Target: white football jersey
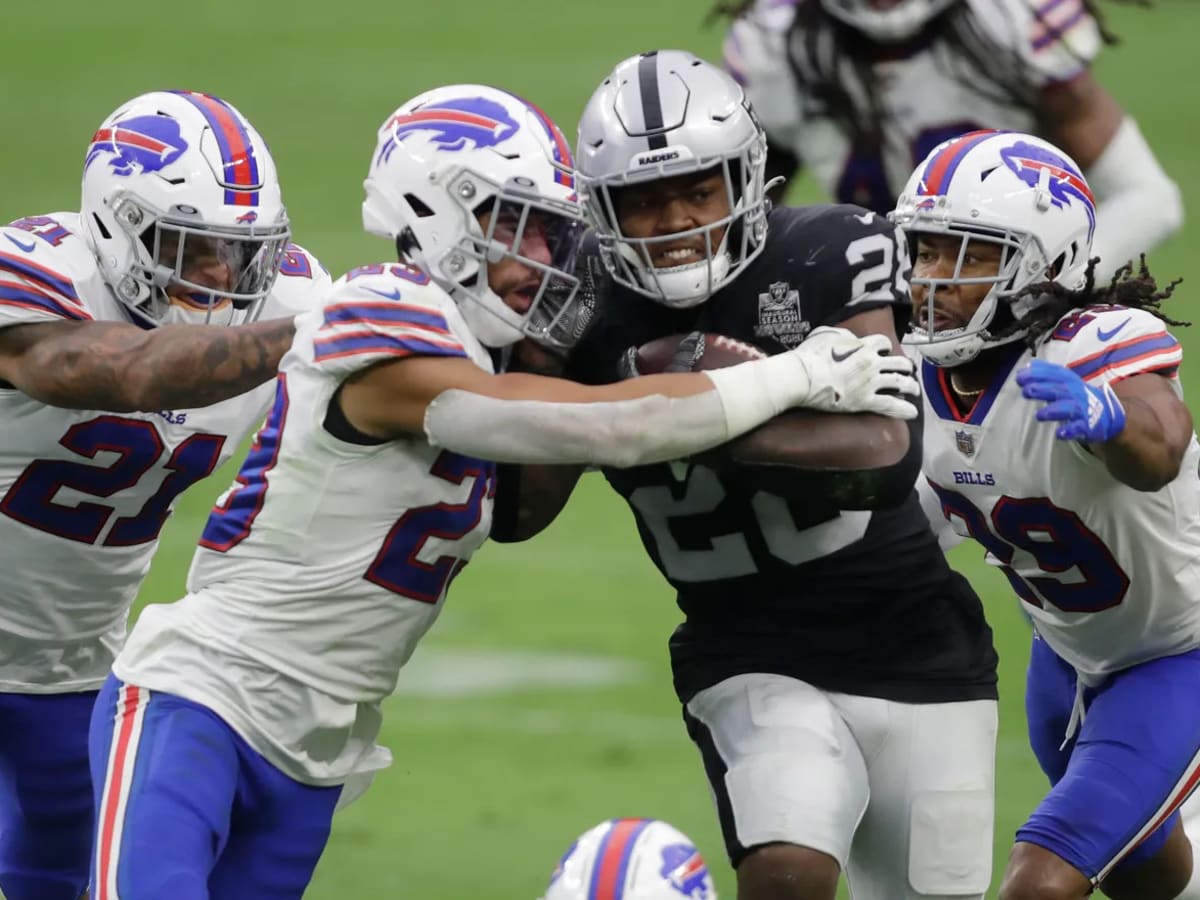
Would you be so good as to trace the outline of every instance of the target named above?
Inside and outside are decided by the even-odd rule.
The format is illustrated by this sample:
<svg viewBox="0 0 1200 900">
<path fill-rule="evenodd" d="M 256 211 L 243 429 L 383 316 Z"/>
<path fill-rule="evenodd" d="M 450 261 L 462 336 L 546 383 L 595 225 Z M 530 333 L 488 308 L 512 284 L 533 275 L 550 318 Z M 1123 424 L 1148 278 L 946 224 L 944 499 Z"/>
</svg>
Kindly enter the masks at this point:
<svg viewBox="0 0 1200 900">
<path fill-rule="evenodd" d="M 1141 492 L 1118 482 L 1082 443 L 1055 438 L 1056 423 L 1035 420 L 1042 403 L 1024 399 L 1014 377 L 1034 356 L 1021 344 L 1014 344 L 1008 359 L 968 413 L 961 413 L 952 401 L 948 370 L 921 363 L 925 398 L 924 475 L 940 499 L 942 512 L 959 534 L 975 538 L 987 550 L 987 560 L 1005 573 L 1046 642 L 1090 684 L 1107 674 L 1153 658 L 1187 651 L 1200 646 L 1200 448 L 1193 436 L 1177 478 L 1158 492 Z M 1090 308 L 1067 315 L 1039 344 L 1037 357 L 1067 367 L 1096 387 L 1150 371 L 1168 377 L 1177 392 L 1181 347 L 1159 319 L 1144 311 L 1112 306 Z"/>
<path fill-rule="evenodd" d="M 438 615 L 449 583 L 490 531 L 494 464 L 434 448 L 422 436 L 371 444 L 350 443 L 332 436 L 323 424 L 334 393 L 349 375 L 385 360 L 420 355 L 465 357 L 492 373 L 491 356 L 467 328 L 454 301 L 421 272 L 395 263 L 357 268 L 336 282 L 322 308 L 300 319 L 294 345 L 281 364 L 274 405 L 232 488 L 219 499 L 206 527 L 189 576 L 187 597 L 176 603 L 145 609 L 113 669 L 120 678 L 144 687 L 180 695 L 213 709 L 272 763 L 298 781 L 331 785 L 387 764 L 390 757 L 374 744 L 380 721 L 379 703 L 394 690 L 399 670 Z"/>
<path fill-rule="evenodd" d="M 129 609 L 148 570 L 162 526 L 171 513 L 176 497 L 227 459 L 266 413 L 274 389 L 271 384 L 204 409 L 176 409 L 145 413 L 111 413 L 50 407 L 0 382 L 0 587 L 0 691 L 35 693 L 72 692 L 99 687 L 124 639 Z M 112 296 L 83 237 L 77 212 L 25 218 L 0 229 L 0 328 L 25 323 L 67 321 L 130 321 L 121 304 Z M 329 276 L 305 250 L 293 245 L 262 317 L 293 315 L 315 304 L 315 292 L 329 283 Z"/>
<path fill-rule="evenodd" d="M 853 146 L 852 137 L 803 83 L 815 79 L 813 52 L 823 59 L 833 53 L 832 47 L 791 31 L 798 0 L 759 0 L 748 14 L 734 22 L 724 44 L 724 65 L 743 85 L 773 145 L 792 150 L 830 197 L 880 211 L 890 210 L 915 166 L 941 141 L 978 128 L 1037 131 L 1032 105 L 1039 89 L 1071 80 L 1089 66 L 1101 46 L 1098 26 L 1079 0 L 960 0 L 971 8 L 964 39 L 989 57 L 986 71 L 951 41 L 912 41 L 873 63 L 874 83 L 869 88 L 880 108 L 883 144 L 879 150 Z M 869 102 L 848 58 L 836 63 L 857 108 L 869 109 Z M 832 64 L 826 60 L 819 64 L 824 72 Z"/>
</svg>

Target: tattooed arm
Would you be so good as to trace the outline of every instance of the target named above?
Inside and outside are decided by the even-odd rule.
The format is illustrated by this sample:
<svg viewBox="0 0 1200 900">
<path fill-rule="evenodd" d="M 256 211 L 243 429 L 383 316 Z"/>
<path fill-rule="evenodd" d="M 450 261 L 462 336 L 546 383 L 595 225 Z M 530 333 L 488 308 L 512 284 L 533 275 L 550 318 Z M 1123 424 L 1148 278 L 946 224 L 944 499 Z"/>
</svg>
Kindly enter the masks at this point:
<svg viewBox="0 0 1200 900">
<path fill-rule="evenodd" d="M 43 403 L 59 407 L 120 412 L 203 407 L 245 392 L 272 378 L 295 333 L 293 318 L 281 318 L 239 326 L 166 325 L 147 331 L 130 324 L 110 322 L 54 322 L 19 324 L 0 329 L 0 380 Z"/>
</svg>

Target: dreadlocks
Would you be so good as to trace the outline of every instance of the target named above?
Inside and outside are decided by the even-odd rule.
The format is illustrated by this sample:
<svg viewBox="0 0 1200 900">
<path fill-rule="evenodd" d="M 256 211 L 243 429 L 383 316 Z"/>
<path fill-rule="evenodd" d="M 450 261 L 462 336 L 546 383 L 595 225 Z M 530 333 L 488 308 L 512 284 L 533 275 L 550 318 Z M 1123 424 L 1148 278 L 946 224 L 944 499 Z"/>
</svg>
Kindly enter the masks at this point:
<svg viewBox="0 0 1200 900">
<path fill-rule="evenodd" d="M 718 0 L 709 9 L 702 23 L 704 27 L 709 27 L 724 18 L 735 19 L 745 15 L 755 3 L 755 0 Z M 1118 44 L 1119 38 L 1108 29 L 1104 17 L 1097 4 L 1097 0 L 1082 0 L 1082 4 L 1086 12 L 1096 20 L 1105 43 L 1110 44 Z M 1112 0 L 1121 3 L 1148 8 L 1152 5 L 1152 0 Z M 1042 14 L 1035 9 L 1035 15 L 1041 20 Z"/>
<path fill-rule="evenodd" d="M 1008 324 L 995 335 L 996 340 L 1010 335 L 1019 330 L 1026 330 L 1025 341 L 1032 348 L 1046 331 L 1054 327 L 1062 317 L 1072 310 L 1094 306 L 1118 305 L 1147 311 L 1169 325 L 1177 327 L 1190 326 L 1190 322 L 1172 319 L 1160 310 L 1161 303 L 1171 297 L 1175 288 L 1183 279 L 1176 279 L 1161 289 L 1147 267 L 1145 254 L 1141 254 L 1136 276 L 1132 261 L 1127 263 L 1115 272 L 1107 286 L 1097 288 L 1095 281 L 1095 269 L 1100 257 L 1089 259 L 1084 285 L 1074 291 L 1056 282 L 1041 282 L 1026 286 L 1012 300 L 1031 295 L 1045 295 L 1051 298 L 1025 316 Z"/>
</svg>

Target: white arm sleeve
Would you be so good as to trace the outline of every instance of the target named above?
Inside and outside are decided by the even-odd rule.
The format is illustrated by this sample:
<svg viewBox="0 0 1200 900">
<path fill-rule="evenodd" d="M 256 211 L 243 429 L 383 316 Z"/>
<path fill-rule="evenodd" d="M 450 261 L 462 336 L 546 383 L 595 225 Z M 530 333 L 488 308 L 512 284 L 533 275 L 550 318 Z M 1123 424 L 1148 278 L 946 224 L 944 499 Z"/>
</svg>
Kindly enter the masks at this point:
<svg viewBox="0 0 1200 900">
<path fill-rule="evenodd" d="M 456 389 L 448 390 L 435 397 L 426 410 L 424 424 L 429 443 L 467 455 L 503 463 L 528 464 L 588 464 L 627 467 L 679 459 L 729 441 L 803 400 L 809 391 L 809 378 L 801 354 L 794 351 L 705 373 L 715 389 L 681 398 L 654 395 L 622 401 L 578 403 L 501 399 Z"/>
<path fill-rule="evenodd" d="M 722 443 L 729 437 L 721 402 L 716 390 L 677 399 L 659 395 L 615 402 L 567 403 L 527 400 L 505 400 L 461 390 L 448 390 L 437 396 L 425 412 L 425 431 L 431 443 L 465 455 L 505 463 L 530 464 L 588 464 L 625 467 L 677 459 Z"/>
<path fill-rule="evenodd" d="M 1105 282 L 1117 268 L 1157 245 L 1181 228 L 1184 216 L 1181 193 L 1177 185 L 1163 170 L 1132 117 L 1126 116 L 1100 157 L 1085 173 L 1098 202 L 1096 233 L 1093 242 L 1093 254 L 1101 257 L 1097 271 L 1099 283 Z"/>
</svg>

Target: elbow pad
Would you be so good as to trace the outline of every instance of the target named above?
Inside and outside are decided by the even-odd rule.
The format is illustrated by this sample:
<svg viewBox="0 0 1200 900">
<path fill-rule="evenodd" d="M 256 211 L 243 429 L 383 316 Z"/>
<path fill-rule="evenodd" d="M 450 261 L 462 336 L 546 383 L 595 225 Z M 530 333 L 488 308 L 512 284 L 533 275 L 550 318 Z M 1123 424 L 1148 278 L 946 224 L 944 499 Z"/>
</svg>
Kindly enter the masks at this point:
<svg viewBox="0 0 1200 900">
<path fill-rule="evenodd" d="M 1098 273 L 1106 278 L 1127 261 L 1135 261 L 1140 253 L 1149 251 L 1182 227 L 1184 214 L 1180 189 L 1162 168 L 1132 117 L 1126 116 L 1099 158 L 1085 173 L 1098 201 L 1096 233 L 1093 242 L 1093 254 L 1102 257 Z"/>
</svg>

